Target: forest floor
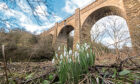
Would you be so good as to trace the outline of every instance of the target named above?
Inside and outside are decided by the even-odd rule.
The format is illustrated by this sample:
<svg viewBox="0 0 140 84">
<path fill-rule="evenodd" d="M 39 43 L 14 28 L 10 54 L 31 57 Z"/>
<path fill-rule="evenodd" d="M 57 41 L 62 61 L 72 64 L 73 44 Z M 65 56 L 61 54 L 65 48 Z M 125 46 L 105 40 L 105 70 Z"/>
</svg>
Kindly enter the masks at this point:
<svg viewBox="0 0 140 84">
<path fill-rule="evenodd" d="M 52 61 L 47 61 L 45 62 L 16 62 L 8 63 L 7 66 L 8 70 L 7 71 L 12 78 L 13 79 L 20 82 L 24 80 L 32 78 L 33 79 L 40 77 L 46 74 L 49 74 L 53 69 L 54 71 L 54 67 L 52 63 L 50 62 Z M 2 79 L 5 77 L 4 74 L 4 68 L 3 66 L 2 68 L 3 64 L 4 63 L 0 62 L 0 79 Z M 2 80 L 0 80 L 1 83 Z"/>
<path fill-rule="evenodd" d="M 13 81 L 13 80 L 17 82 L 17 84 L 22 84 L 23 81 L 24 83 L 30 81 L 30 79 L 32 80 L 36 79 L 35 80 L 39 78 L 40 80 L 40 78 L 44 78 L 45 75 L 45 78 L 47 74 L 48 76 L 51 72 L 52 74 L 52 71 L 56 70 L 56 68 L 52 63 L 51 61 L 46 61 L 42 62 L 15 62 L 7 63 L 7 67 L 8 77 L 10 77 L 12 81 Z M 101 68 L 102 66 L 103 65 L 107 66 L 106 68 L 112 64 L 114 64 L 114 60 L 112 60 L 116 58 L 114 57 L 112 57 L 108 56 L 110 57 L 100 57 L 95 59 L 97 60 L 95 64 L 97 65 L 101 65 Z M 3 82 L 4 77 L 5 79 L 5 74 L 4 76 L 5 73 L 3 65 L 4 67 L 4 63 L 2 62 L 0 62 L 0 83 L 1 84 L 1 82 Z M 124 65 L 123 63 L 124 67 L 126 65 L 130 67 L 125 67 L 125 69 L 129 69 L 133 68 L 133 67 L 135 63 L 128 65 L 131 62 L 131 59 L 130 62 L 128 60 Z M 135 76 L 135 72 L 137 75 L 139 72 L 140 75 L 140 68 L 139 68 L 135 70 L 132 70 Z M 136 64 L 140 65 L 140 58 L 136 58 L 138 59 L 134 61 L 137 62 Z M 105 66 L 103 66 L 103 68 L 99 69 L 101 72 L 104 67 Z M 138 73 L 136 73 L 137 71 Z"/>
</svg>

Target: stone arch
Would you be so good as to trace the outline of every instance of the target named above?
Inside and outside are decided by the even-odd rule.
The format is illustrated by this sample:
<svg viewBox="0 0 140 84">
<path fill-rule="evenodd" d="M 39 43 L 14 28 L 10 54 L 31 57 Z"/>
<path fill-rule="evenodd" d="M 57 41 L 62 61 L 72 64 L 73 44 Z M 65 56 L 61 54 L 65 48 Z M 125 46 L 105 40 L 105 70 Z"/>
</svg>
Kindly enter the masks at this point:
<svg viewBox="0 0 140 84">
<path fill-rule="evenodd" d="M 91 38 L 90 31 L 92 27 L 97 21 L 106 16 L 113 15 L 115 15 L 125 18 L 125 15 L 123 11 L 121 11 L 123 10 L 118 7 L 114 6 L 104 6 L 106 7 L 102 7 L 94 11 L 87 17 L 82 25 L 81 32 L 81 38 L 80 36 L 81 41 L 80 39 L 81 43 L 88 42 L 92 41 L 91 40 Z"/>
<path fill-rule="evenodd" d="M 56 41 L 57 47 L 60 46 L 61 47 L 65 46 L 69 49 L 70 47 L 72 50 L 73 46 L 73 42 L 72 45 L 69 45 L 69 38 L 68 40 L 70 32 L 75 29 L 74 28 L 74 27 L 70 25 L 67 25 L 63 27 L 58 33 L 57 40 Z"/>
</svg>

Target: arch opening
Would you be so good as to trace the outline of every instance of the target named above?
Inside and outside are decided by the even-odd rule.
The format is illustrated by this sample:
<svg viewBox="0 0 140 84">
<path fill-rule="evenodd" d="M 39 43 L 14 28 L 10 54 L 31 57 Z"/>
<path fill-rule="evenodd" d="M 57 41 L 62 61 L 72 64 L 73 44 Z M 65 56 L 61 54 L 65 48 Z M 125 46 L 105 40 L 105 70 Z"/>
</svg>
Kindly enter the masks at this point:
<svg viewBox="0 0 140 84">
<path fill-rule="evenodd" d="M 69 51 L 69 49 L 73 49 L 73 41 L 74 31 L 74 27 L 70 25 L 66 25 L 68 26 L 63 27 L 58 35 L 57 40 L 57 47 L 62 47 L 63 49 L 64 45 Z"/>
<path fill-rule="evenodd" d="M 105 6 L 107 7 L 103 7 L 98 9 L 89 15 L 84 22 L 81 29 L 81 42 L 83 43 L 92 41 L 91 40 L 91 38 L 90 33 L 89 33 L 92 27 L 97 21 L 106 16 L 112 15 L 116 15 L 119 16 L 124 17 L 123 14 L 123 13 L 120 8 L 118 8 L 114 6 Z"/>
<path fill-rule="evenodd" d="M 116 61 L 122 57 L 122 59 L 125 58 L 124 55 L 120 55 L 125 52 L 132 51 L 132 47 L 131 40 L 128 27 L 126 22 L 125 17 L 122 13 L 124 13 L 119 8 L 112 6 L 108 6 L 99 9 L 90 14 L 85 21 L 82 26 L 81 31 L 81 35 L 80 40 L 81 38 L 81 43 L 90 43 L 92 46 L 97 57 L 96 60 L 99 60 L 109 61 L 111 56 L 111 60 L 112 59 L 114 60 L 109 62 L 111 63 L 115 63 L 113 62 Z M 98 61 L 100 62 L 102 61 Z"/>
<path fill-rule="evenodd" d="M 104 17 L 96 22 L 92 27 L 90 31 L 91 38 L 91 42 L 94 42 L 98 44 L 98 43 L 103 45 L 111 49 L 115 49 L 116 48 L 121 49 L 125 46 L 126 47 L 132 47 L 131 40 L 129 32 L 128 26 L 125 19 L 119 16 L 113 15 L 108 16 Z"/>
</svg>

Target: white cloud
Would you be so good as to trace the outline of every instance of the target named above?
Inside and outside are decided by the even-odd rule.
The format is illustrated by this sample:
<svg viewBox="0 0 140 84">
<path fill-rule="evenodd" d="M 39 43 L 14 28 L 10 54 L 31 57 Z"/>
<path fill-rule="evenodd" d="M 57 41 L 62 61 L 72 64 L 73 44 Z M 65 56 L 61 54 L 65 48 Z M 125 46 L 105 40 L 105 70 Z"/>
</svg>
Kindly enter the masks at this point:
<svg viewBox="0 0 140 84">
<path fill-rule="evenodd" d="M 55 20 L 55 22 L 60 22 L 58 21 L 64 20 L 62 18 L 58 16 L 54 16 Z"/>
<path fill-rule="evenodd" d="M 65 7 L 62 9 L 66 12 L 72 14 L 74 13 L 76 8 L 83 8 L 94 1 L 96 0 L 67 0 L 65 4 Z"/>
<path fill-rule="evenodd" d="M 38 15 L 41 20 L 47 20 L 47 16 L 49 16 L 49 13 L 47 11 L 47 7 L 46 6 L 42 4 L 42 5 L 36 7 L 35 10 L 35 15 L 37 15 Z M 38 14 L 36 14 L 36 13 L 37 13 Z"/>
<path fill-rule="evenodd" d="M 15 15 L 12 13 L 10 12 L 14 10 L 10 10 L 6 4 L 7 3 L 0 2 L 0 11 L 6 15 L 9 16 L 13 16 Z"/>
<path fill-rule="evenodd" d="M 6 22 L 6 27 L 9 28 L 10 28 L 10 26 L 9 22 Z"/>
<path fill-rule="evenodd" d="M 7 10 L 8 8 L 8 6 L 4 3 L 0 2 L 0 10 L 4 9 Z"/>
<path fill-rule="evenodd" d="M 44 10 L 46 14 L 47 12 L 47 8 L 46 7 L 42 5 L 40 9 L 39 5 L 37 8 L 36 6 L 36 10 L 38 13 L 40 18 L 43 20 L 43 19 L 45 20 L 47 21 L 44 21 L 44 25 L 41 26 L 34 23 L 33 21 L 29 16 L 32 16 L 30 15 L 28 16 L 24 14 L 23 12 L 16 10 L 15 10 L 8 8 L 8 6 L 4 3 L 0 3 L 0 12 L 4 14 L 5 15 L 7 15 L 5 16 L 9 18 L 13 17 L 17 19 L 18 21 L 19 19 L 19 23 L 16 24 L 18 24 L 22 27 L 24 27 L 29 31 L 33 32 L 37 31 L 37 33 L 41 33 L 41 31 L 47 29 L 47 28 L 51 28 L 55 23 L 56 22 L 60 21 L 61 19 L 62 21 L 62 18 L 58 16 L 55 16 L 49 20 L 47 20 L 43 18 L 45 18 L 47 17 L 41 14 L 44 14 Z M 10 25 L 8 24 L 5 25 L 8 27 L 10 27 Z M 13 25 L 12 23 L 11 25 Z"/>
<path fill-rule="evenodd" d="M 94 1 L 96 0 L 73 0 L 71 1 L 79 7 L 79 8 L 83 8 Z"/>
<path fill-rule="evenodd" d="M 55 16 L 52 22 L 48 21 L 44 22 L 44 25 L 40 26 L 31 22 L 31 20 L 30 20 L 27 22 L 25 21 L 29 19 L 25 17 L 21 24 L 21 26 L 24 26 L 28 31 L 35 32 L 35 30 L 38 34 L 42 32 L 41 31 L 45 30 L 46 29 L 50 28 L 54 26 L 55 22 L 62 20 L 62 18 L 58 16 Z"/>
<path fill-rule="evenodd" d="M 29 6 L 29 4 L 28 6 L 26 0 L 16 0 L 16 3 L 20 8 L 23 12 L 30 13 L 31 15 L 31 10 Z"/>
<path fill-rule="evenodd" d="M 37 31 L 38 32 L 39 32 L 44 29 L 48 27 L 46 26 L 40 26 L 33 24 L 28 24 L 22 23 L 21 25 L 25 27 L 28 31 L 33 32 Z"/>
<path fill-rule="evenodd" d="M 64 8 L 63 9 L 64 11 L 71 14 L 74 13 L 74 12 L 77 7 L 74 3 L 69 0 L 65 2 L 67 3 L 66 4 Z"/>
<path fill-rule="evenodd" d="M 21 12 L 19 11 L 8 8 L 9 7 L 5 4 L 7 3 L 0 3 L 0 7 L 1 5 L 0 10 L 1 12 L 8 17 L 15 17 L 21 20 L 22 22 L 24 20 L 26 16 Z M 4 8 L 4 9 L 3 10 L 3 8 Z"/>
</svg>

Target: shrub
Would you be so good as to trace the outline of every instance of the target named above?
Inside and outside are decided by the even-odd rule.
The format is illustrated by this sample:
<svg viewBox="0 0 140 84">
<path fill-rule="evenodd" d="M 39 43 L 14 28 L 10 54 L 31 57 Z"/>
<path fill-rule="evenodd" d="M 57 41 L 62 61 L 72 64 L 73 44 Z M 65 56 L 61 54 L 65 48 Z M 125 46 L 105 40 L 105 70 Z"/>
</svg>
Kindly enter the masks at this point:
<svg viewBox="0 0 140 84">
<path fill-rule="evenodd" d="M 39 59 L 43 58 L 44 60 L 44 58 L 50 60 L 53 58 L 54 54 L 54 50 L 52 46 L 52 36 L 48 35 L 49 36 L 40 37 L 40 39 L 38 39 L 38 43 L 35 45 L 32 52 L 33 56 L 34 59 L 38 59 L 39 57 Z"/>
<path fill-rule="evenodd" d="M 7 57 L 7 59 L 12 59 L 12 61 L 23 61 L 27 59 L 29 59 L 30 55 L 31 55 L 31 51 L 33 47 L 31 46 L 33 46 L 37 43 L 36 40 L 37 39 L 36 35 L 34 35 L 31 33 L 24 30 L 18 29 L 14 29 L 8 32 L 4 31 L 2 31 L 4 32 L 0 31 L 0 39 L 1 37 L 0 42 L 0 46 L 3 45 L 5 45 L 5 53 Z M 1 59 L 3 58 L 1 54 L 0 54 L 0 59 Z M 0 53 L 1 53 L 1 49 L 0 48 Z"/>
<path fill-rule="evenodd" d="M 8 32 L 9 31 L 5 31 L 5 30 L 0 28 L 0 59 L 3 59 L 1 52 L 1 45 L 5 45 L 5 53 L 7 57 L 7 60 L 11 59 L 13 61 L 25 61 L 31 58 L 31 62 L 33 58 L 37 61 L 40 61 L 40 59 L 44 59 L 45 57 L 45 61 L 47 59 L 52 59 L 54 55 L 54 51 L 51 45 L 52 45 L 52 36 L 46 36 L 42 37 L 38 35 L 35 35 L 25 30 L 21 29 L 12 29 L 12 30 Z M 34 57 L 31 57 L 32 56 Z"/>
<path fill-rule="evenodd" d="M 77 51 L 74 51 L 72 54 L 72 50 L 67 51 L 66 47 L 65 49 L 64 47 L 64 53 L 59 56 L 58 56 L 57 52 L 55 57 L 52 61 L 52 62 L 58 64 L 59 68 L 58 66 L 58 73 L 59 79 L 61 84 L 67 83 L 72 84 L 78 84 L 78 80 L 80 80 L 83 76 L 81 75 L 88 73 L 89 70 L 87 69 L 91 66 L 94 65 L 95 61 L 95 55 L 90 47 L 90 46 L 85 43 L 86 44 L 79 46 L 81 45 L 77 44 Z"/>
</svg>

